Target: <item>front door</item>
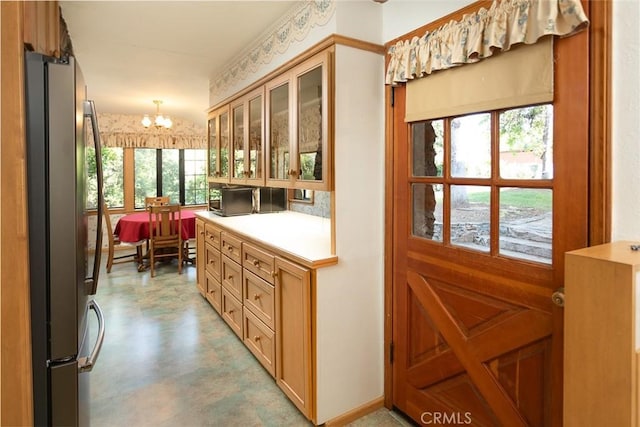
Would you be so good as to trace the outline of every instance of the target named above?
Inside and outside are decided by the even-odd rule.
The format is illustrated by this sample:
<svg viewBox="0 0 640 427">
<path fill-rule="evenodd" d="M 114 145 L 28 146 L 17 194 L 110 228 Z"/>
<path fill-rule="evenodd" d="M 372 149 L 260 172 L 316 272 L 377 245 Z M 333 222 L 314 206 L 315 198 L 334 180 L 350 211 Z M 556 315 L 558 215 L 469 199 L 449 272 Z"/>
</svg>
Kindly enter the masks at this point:
<svg viewBox="0 0 640 427">
<path fill-rule="evenodd" d="M 563 286 L 564 252 L 588 245 L 588 32 L 571 37 L 555 40 L 554 101 L 549 104 L 528 106 L 405 124 L 405 86 L 395 88 L 393 114 L 393 212 L 392 371 L 393 405 L 422 425 L 535 426 L 562 425 L 562 309 L 552 302 L 552 294 Z"/>
</svg>

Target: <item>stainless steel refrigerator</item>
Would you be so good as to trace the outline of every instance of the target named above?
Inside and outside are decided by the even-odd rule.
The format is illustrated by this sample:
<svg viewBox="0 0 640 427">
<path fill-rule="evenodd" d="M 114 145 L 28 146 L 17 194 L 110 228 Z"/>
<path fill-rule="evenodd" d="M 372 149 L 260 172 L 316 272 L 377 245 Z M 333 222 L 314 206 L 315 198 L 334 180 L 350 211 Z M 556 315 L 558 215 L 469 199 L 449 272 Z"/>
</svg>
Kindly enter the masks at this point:
<svg viewBox="0 0 640 427">
<path fill-rule="evenodd" d="M 104 321 L 100 308 L 94 298 L 99 277 L 102 213 L 102 174 L 99 135 L 93 102 L 86 100 L 86 89 L 81 71 L 73 57 L 61 60 L 25 51 L 27 174 L 33 375 L 34 422 L 36 426 L 84 426 L 89 424 L 89 374 L 97 359 L 104 337 Z M 95 247 L 88 248 L 87 229 L 88 210 L 86 189 L 88 180 L 95 180 L 97 187 L 97 221 Z M 86 176 L 87 144 L 95 148 L 96 176 Z M 88 126 L 93 129 L 93 141 L 88 140 Z"/>
</svg>

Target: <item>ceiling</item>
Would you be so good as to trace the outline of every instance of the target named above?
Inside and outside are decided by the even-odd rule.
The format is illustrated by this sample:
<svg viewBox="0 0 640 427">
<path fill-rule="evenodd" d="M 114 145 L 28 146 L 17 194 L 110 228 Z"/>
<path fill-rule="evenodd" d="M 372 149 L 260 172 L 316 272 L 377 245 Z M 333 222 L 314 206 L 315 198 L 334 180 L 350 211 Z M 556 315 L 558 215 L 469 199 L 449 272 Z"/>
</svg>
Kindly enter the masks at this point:
<svg viewBox="0 0 640 427">
<path fill-rule="evenodd" d="M 98 111 L 125 114 L 154 114 L 156 108 L 152 100 L 159 99 L 163 101 L 161 113 L 203 124 L 207 121 L 205 112 L 209 107 L 209 77 L 221 71 L 235 58 L 301 1 L 273 1 L 221 1 L 206 1 L 61 1 L 60 5 L 73 45 L 75 56 L 83 71 L 89 98 L 94 100 Z"/>
</svg>

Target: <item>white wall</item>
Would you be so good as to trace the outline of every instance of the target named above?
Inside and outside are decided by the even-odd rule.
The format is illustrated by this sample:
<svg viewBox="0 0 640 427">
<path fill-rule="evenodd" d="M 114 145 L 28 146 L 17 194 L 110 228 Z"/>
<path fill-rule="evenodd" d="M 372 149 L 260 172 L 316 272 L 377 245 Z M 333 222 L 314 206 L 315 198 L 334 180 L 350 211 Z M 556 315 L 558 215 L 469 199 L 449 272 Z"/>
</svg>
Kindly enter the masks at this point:
<svg viewBox="0 0 640 427">
<path fill-rule="evenodd" d="M 321 423 L 381 397 L 384 393 L 384 181 L 384 126 L 383 77 L 384 59 L 382 55 L 338 45 L 336 49 L 335 74 L 335 132 L 334 157 L 336 252 L 340 260 L 336 266 L 317 270 L 318 284 L 316 291 L 316 306 L 318 322 L 316 326 L 317 348 L 316 353 L 317 375 L 317 422 Z"/>
<path fill-rule="evenodd" d="M 473 2 L 466 0 L 389 0 L 381 6 L 383 7 L 382 44 L 394 39 L 425 25 L 439 18 L 447 15 Z"/>
<path fill-rule="evenodd" d="M 612 228 L 612 240 L 640 240 L 640 3 L 636 0 L 614 0 L 613 5 L 613 82 L 612 129 L 613 151 Z"/>
</svg>

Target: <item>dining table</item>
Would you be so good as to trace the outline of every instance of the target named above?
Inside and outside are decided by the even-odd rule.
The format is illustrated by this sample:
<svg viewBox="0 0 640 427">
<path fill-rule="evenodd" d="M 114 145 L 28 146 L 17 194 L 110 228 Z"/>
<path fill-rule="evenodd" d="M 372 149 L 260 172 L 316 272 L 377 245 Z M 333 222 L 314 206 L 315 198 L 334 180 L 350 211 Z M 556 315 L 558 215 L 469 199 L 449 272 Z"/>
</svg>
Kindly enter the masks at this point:
<svg viewBox="0 0 640 427">
<path fill-rule="evenodd" d="M 150 236 L 149 229 L 149 211 L 143 211 L 124 215 L 118 221 L 114 229 L 114 234 L 117 235 L 121 242 L 132 243 L 136 243 L 148 240 Z M 193 210 L 181 210 L 182 239 L 185 241 L 196 237 L 196 225 L 195 227 L 196 216 Z M 186 258 L 188 262 L 194 263 L 194 259 L 187 256 Z"/>
</svg>

